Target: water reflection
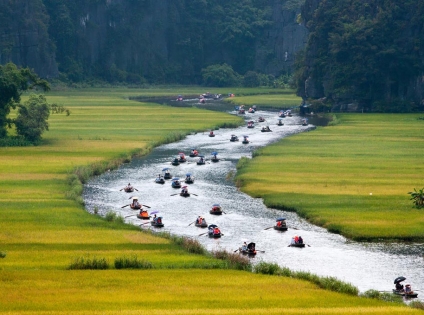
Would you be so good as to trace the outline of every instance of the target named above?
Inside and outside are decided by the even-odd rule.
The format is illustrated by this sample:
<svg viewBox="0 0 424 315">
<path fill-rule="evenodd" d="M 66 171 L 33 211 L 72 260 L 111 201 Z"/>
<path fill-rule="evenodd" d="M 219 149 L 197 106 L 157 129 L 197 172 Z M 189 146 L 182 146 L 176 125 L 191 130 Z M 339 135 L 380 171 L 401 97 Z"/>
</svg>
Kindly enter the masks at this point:
<svg viewBox="0 0 424 315">
<path fill-rule="evenodd" d="M 208 137 L 207 132 L 189 136 L 181 141 L 156 148 L 149 156 L 135 160 L 119 169 L 95 178 L 85 186 L 84 197 L 88 212 L 97 207 L 104 213 L 110 209 L 125 217 L 134 214 L 128 207 L 120 208 L 129 203 L 128 199 L 132 194 L 127 194 L 119 190 L 129 182 L 140 191 L 135 193 L 140 199 L 141 203 L 151 206 L 151 210 L 158 210 L 163 217 L 166 230 L 172 233 L 197 238 L 208 250 L 223 249 L 234 252 L 244 240 L 255 242 L 257 249 L 265 250 L 252 260 L 274 262 L 294 270 L 304 270 L 320 275 L 333 276 L 353 284 L 363 291 L 370 289 L 392 290 L 394 278 L 403 275 L 415 289 L 424 282 L 424 250 L 422 244 L 364 244 L 348 241 L 342 236 L 329 233 L 324 229 L 310 224 L 293 213 L 266 208 L 260 199 L 255 199 L 237 190 L 233 182 L 226 179 L 229 172 L 235 172 L 236 163 L 242 157 L 250 157 L 253 150 L 287 136 L 308 130 L 312 127 L 301 126 L 299 117 L 284 117 L 284 126 L 277 126 L 278 118 L 275 112 L 259 111 L 252 115 L 246 114 L 246 120 L 256 120 L 260 115 L 266 118 L 265 122 L 256 124 L 255 128 L 248 130 L 245 126 L 234 129 L 222 129 L 215 131 L 215 138 Z M 175 195 L 179 190 L 171 187 L 171 182 L 167 181 L 164 185 L 155 184 L 154 179 L 165 167 L 169 167 L 173 176 L 184 178 L 186 173 L 191 173 L 196 179 L 194 184 L 189 185 L 189 191 L 198 195 L 185 198 Z M 217 224 L 224 235 L 221 239 L 211 239 L 206 236 L 198 236 L 206 231 L 189 224 L 200 215 L 204 216 L 209 224 Z M 191 148 L 196 148 L 210 160 L 211 152 L 216 151 L 221 159 L 218 163 L 208 163 L 200 166 L 195 163 L 196 159 L 188 157 Z M 288 232 L 279 232 L 272 229 L 264 230 L 274 224 L 276 217 L 286 216 L 289 228 Z M 296 234 L 301 235 L 309 246 L 302 249 L 288 247 L 291 237 Z M 188 162 L 175 167 L 170 164 L 172 160 L 180 152 L 185 152 Z M 210 215 L 209 211 L 214 203 L 220 203 L 226 214 L 219 216 Z M 250 144 L 228 141 L 233 133 L 241 139 L 243 134 L 249 136 Z M 142 221 L 133 216 L 126 219 L 128 223 L 139 225 Z M 269 125 L 273 132 L 261 133 L 260 128 Z M 141 227 L 148 228 L 148 224 Z"/>
</svg>

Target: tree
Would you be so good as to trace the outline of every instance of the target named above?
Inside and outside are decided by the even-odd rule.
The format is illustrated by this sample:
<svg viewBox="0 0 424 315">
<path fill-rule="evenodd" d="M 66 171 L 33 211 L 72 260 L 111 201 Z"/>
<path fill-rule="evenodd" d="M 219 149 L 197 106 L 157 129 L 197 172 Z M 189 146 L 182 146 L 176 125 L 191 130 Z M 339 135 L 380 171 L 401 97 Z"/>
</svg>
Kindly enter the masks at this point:
<svg viewBox="0 0 424 315">
<path fill-rule="evenodd" d="M 41 88 L 45 91 L 49 90 L 48 82 L 39 78 L 33 71 L 28 68 L 18 68 L 14 63 L 9 63 L 4 66 L 0 65 L 0 138 L 5 138 L 7 134 L 6 126 L 10 127 L 13 122 L 8 116 L 11 109 L 15 109 L 20 102 L 20 97 L 23 91 L 37 87 Z"/>
<path fill-rule="evenodd" d="M 246 87 L 256 87 L 260 86 L 260 81 L 258 73 L 257 73 L 253 71 L 249 71 L 244 75 L 243 82 L 243 86 Z"/>
<path fill-rule="evenodd" d="M 225 64 L 219 65 L 211 65 L 204 69 L 202 69 L 202 73 L 204 84 L 207 86 L 223 87 L 236 86 L 239 84 L 238 74 L 234 71 L 232 67 L 224 63 Z"/>
<path fill-rule="evenodd" d="M 417 209 L 418 208 L 423 208 L 424 206 L 424 188 L 417 190 L 414 187 L 414 191 L 412 192 L 407 193 L 411 195 L 410 201 L 411 200 L 413 200 L 413 202 Z"/>
<path fill-rule="evenodd" d="M 27 140 L 32 142 L 36 142 L 40 140 L 43 132 L 48 129 L 48 123 L 47 121 L 50 114 L 50 108 L 44 95 L 30 95 L 29 99 L 23 104 L 18 105 L 18 115 L 14 122 L 17 130 L 17 134 L 23 137 Z"/>
</svg>

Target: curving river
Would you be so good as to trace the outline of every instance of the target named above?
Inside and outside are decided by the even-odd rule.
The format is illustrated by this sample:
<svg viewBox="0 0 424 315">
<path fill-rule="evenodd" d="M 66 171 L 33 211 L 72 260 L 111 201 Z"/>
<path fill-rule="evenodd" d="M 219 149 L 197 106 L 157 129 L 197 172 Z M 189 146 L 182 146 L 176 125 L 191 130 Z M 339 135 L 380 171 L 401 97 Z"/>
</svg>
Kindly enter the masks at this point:
<svg viewBox="0 0 424 315">
<path fill-rule="evenodd" d="M 119 190 L 129 182 L 140 191 L 135 193 L 140 199 L 141 203 L 151 207 L 150 211 L 159 211 L 165 225 L 163 229 L 174 234 L 197 238 L 208 250 L 223 249 L 234 251 L 245 241 L 252 241 L 256 243 L 256 248 L 262 250 L 253 261 L 261 261 L 274 262 L 294 270 L 302 270 L 325 276 L 334 276 L 342 280 L 353 284 L 363 291 L 370 289 L 388 291 L 392 289 L 394 279 L 399 276 L 405 276 L 414 289 L 418 289 L 424 282 L 424 244 L 415 244 L 359 243 L 350 241 L 339 235 L 329 233 L 324 229 L 310 224 L 295 214 L 265 207 L 261 199 L 255 199 L 239 191 L 231 180 L 227 180 L 227 175 L 236 170 L 236 163 L 242 157 L 251 157 L 252 151 L 266 145 L 293 134 L 310 130 L 313 126 L 302 126 L 298 116 L 283 118 L 284 126 L 277 126 L 278 118 L 275 112 L 259 111 L 254 114 L 246 114 L 246 120 L 256 120 L 261 115 L 267 120 L 262 123 L 255 123 L 255 128 L 249 129 L 244 126 L 233 129 L 221 129 L 215 131 L 216 137 L 209 137 L 207 132 L 187 136 L 184 140 L 156 148 L 148 156 L 134 160 L 118 169 L 94 178 L 85 186 L 84 195 L 87 210 L 92 212 L 95 207 L 99 208 L 103 213 L 112 210 L 125 217 L 136 213 L 127 207 L 122 209 L 121 206 L 128 204 L 130 195 Z M 189 185 L 189 192 L 196 194 L 186 198 L 175 195 L 180 190 L 172 188 L 169 179 L 164 185 L 156 184 L 153 179 L 168 166 L 173 176 L 184 179 L 186 173 L 191 173 L 195 178 L 194 184 Z M 209 224 L 217 224 L 224 235 L 221 239 L 211 239 L 204 235 L 198 235 L 207 231 L 189 224 L 195 220 L 199 214 L 204 216 Z M 196 159 L 188 157 L 191 148 L 195 148 L 209 160 L 213 151 L 218 152 L 219 162 L 196 165 Z M 280 232 L 267 228 L 273 226 L 277 217 L 286 217 L 290 229 L 286 232 Z M 294 234 L 301 235 L 308 246 L 304 248 L 287 247 Z M 221 216 L 210 215 L 209 211 L 213 203 L 220 203 L 226 213 Z M 173 167 L 170 162 L 181 151 L 187 155 L 187 162 Z M 142 221 L 133 216 L 125 219 L 129 224 L 140 225 Z M 242 135 L 248 135 L 251 142 L 246 145 L 241 143 Z M 241 139 L 238 143 L 228 141 L 233 133 Z M 269 126 L 273 132 L 264 133 L 260 132 L 261 126 Z M 424 299 L 424 291 L 418 297 Z M 150 228 L 148 224 L 141 228 Z"/>
</svg>

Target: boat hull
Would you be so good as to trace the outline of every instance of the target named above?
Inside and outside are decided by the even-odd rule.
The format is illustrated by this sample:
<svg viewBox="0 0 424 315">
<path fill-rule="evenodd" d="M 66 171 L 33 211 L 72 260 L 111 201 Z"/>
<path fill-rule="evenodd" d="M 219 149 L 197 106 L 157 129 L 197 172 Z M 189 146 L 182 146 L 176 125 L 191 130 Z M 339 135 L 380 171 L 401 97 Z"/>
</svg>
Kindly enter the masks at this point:
<svg viewBox="0 0 424 315">
<path fill-rule="evenodd" d="M 274 226 L 274 229 L 280 231 L 286 231 L 289 229 L 286 227 L 282 227 L 284 226 L 278 227 L 280 226 Z"/>
<path fill-rule="evenodd" d="M 128 193 L 134 192 L 134 188 L 130 187 L 132 188 L 124 188 L 124 191 Z"/>
<path fill-rule="evenodd" d="M 222 215 L 222 211 L 218 210 L 219 211 L 215 210 L 210 210 L 209 213 L 213 215 Z"/>
<path fill-rule="evenodd" d="M 161 178 L 162 179 L 157 179 L 156 178 L 155 183 L 160 184 L 164 184 L 165 182 L 165 180 Z"/>
<path fill-rule="evenodd" d="M 151 217 L 149 216 L 143 216 L 139 214 L 137 214 L 137 218 L 143 220 L 147 220 Z"/>
<path fill-rule="evenodd" d="M 164 224 L 163 223 L 159 223 L 151 222 L 151 226 L 159 228 L 164 227 Z"/>
<path fill-rule="evenodd" d="M 212 238 L 220 238 L 221 237 L 221 233 L 216 234 L 210 233 L 208 233 L 209 237 Z"/>
<path fill-rule="evenodd" d="M 201 223 L 195 223 L 195 226 L 197 227 L 204 228 L 205 228 L 209 225 L 205 222 Z"/>
<path fill-rule="evenodd" d="M 305 244 L 304 243 L 300 244 L 298 243 L 296 244 L 290 244 L 289 247 L 293 247 L 304 248 L 305 246 Z"/>
<path fill-rule="evenodd" d="M 255 251 L 244 250 L 241 248 L 239 248 L 239 253 L 245 255 L 252 256 L 250 257 L 256 256 L 257 252 Z"/>
<path fill-rule="evenodd" d="M 408 294 L 403 291 L 400 291 L 393 289 L 393 294 L 405 297 L 406 298 L 417 298 L 418 294 L 419 293 L 414 293 Z"/>
<path fill-rule="evenodd" d="M 180 193 L 180 196 L 185 197 L 190 197 L 190 193 L 185 193 L 187 194 Z"/>
</svg>

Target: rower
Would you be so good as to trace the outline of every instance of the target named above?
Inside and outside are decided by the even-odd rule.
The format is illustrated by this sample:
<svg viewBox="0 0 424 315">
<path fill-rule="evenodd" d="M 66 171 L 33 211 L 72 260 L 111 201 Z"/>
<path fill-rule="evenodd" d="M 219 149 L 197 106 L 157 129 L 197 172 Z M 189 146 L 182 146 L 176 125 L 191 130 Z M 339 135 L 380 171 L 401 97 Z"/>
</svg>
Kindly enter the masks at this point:
<svg viewBox="0 0 424 315">
<path fill-rule="evenodd" d="M 242 251 L 247 251 L 248 247 L 247 248 L 247 244 L 245 241 L 242 246 Z"/>
</svg>

